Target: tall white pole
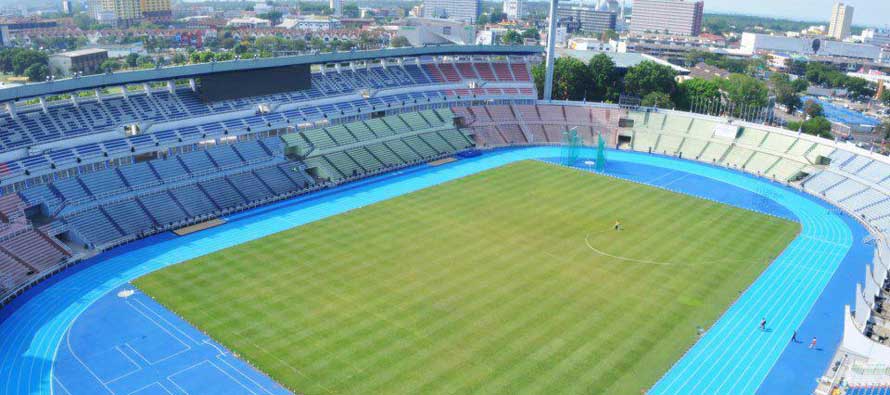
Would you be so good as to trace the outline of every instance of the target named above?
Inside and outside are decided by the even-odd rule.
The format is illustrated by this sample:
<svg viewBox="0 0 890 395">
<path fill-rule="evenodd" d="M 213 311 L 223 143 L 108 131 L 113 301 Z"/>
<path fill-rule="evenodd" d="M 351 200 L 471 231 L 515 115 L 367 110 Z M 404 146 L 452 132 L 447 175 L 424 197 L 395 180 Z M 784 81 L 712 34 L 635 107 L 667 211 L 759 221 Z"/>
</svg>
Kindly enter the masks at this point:
<svg viewBox="0 0 890 395">
<path fill-rule="evenodd" d="M 555 53 L 555 44 L 557 21 L 557 6 L 558 0 L 550 0 L 550 17 L 547 38 L 548 36 L 548 43 L 546 51 L 546 64 L 544 90 L 544 100 L 551 100 L 552 96 L 553 76 L 553 72 Z"/>
</svg>

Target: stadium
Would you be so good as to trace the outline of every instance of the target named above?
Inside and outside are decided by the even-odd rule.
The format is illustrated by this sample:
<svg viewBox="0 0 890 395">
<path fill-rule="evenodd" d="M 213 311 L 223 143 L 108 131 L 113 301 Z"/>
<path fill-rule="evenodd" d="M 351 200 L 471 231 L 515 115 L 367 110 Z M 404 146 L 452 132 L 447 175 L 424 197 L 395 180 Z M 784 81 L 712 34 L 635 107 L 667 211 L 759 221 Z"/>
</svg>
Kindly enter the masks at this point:
<svg viewBox="0 0 890 395">
<path fill-rule="evenodd" d="M 543 59 L 543 48 L 527 46 L 435 46 L 241 60 L 109 74 L 32 84 L 0 91 L 0 297 L 0 394 L 385 394 L 448 393 L 757 394 L 819 393 L 876 394 L 890 392 L 890 329 L 882 303 L 887 293 L 888 251 L 885 233 L 890 225 L 890 160 L 852 145 L 734 119 L 615 104 L 539 100 L 530 67 Z"/>
</svg>

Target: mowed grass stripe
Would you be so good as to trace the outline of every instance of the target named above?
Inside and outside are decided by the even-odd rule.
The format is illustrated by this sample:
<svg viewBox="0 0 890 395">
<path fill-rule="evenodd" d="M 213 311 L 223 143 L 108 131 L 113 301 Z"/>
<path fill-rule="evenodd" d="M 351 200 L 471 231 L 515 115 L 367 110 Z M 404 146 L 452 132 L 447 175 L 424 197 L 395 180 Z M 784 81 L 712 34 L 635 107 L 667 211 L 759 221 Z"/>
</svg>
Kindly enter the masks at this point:
<svg viewBox="0 0 890 395">
<path fill-rule="evenodd" d="M 709 326 L 800 230 L 795 223 L 675 193 L 539 162 L 519 162 L 325 219 L 161 270 L 135 281 L 139 287 L 295 392 L 311 394 L 524 393 L 637 393 L 654 382 L 694 342 L 696 325 Z M 588 241 L 604 252 L 627 259 L 617 259 L 591 251 Z M 621 220 L 625 230 L 612 231 L 614 220 Z M 640 264 L 631 260 L 651 260 L 668 264 Z"/>
</svg>

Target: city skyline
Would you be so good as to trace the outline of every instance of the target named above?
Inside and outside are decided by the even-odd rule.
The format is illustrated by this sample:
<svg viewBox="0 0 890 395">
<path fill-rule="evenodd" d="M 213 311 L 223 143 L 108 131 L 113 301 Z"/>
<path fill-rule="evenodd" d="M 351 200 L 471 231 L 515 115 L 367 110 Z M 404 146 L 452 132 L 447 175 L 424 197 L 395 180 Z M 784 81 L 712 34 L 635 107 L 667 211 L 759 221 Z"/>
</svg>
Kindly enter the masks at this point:
<svg viewBox="0 0 890 395">
<path fill-rule="evenodd" d="M 832 6 L 837 2 L 833 0 L 811 0 L 805 1 L 801 0 L 785 1 L 763 0 L 751 0 L 744 2 L 739 2 L 735 0 L 705 0 L 705 13 L 727 13 L 780 18 L 805 21 L 815 21 L 828 23 L 831 16 Z M 890 27 L 890 1 L 878 0 L 847 0 L 843 3 L 854 7 L 856 11 L 853 20 L 853 25 L 866 25 L 880 27 Z"/>
</svg>

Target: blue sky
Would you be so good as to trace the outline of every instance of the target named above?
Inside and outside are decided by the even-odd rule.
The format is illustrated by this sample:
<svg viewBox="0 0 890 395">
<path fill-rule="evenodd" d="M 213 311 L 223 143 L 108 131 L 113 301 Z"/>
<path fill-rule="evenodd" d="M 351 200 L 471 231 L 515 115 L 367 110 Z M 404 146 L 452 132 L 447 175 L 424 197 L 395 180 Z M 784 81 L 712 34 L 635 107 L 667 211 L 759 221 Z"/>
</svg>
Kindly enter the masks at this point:
<svg viewBox="0 0 890 395">
<path fill-rule="evenodd" d="M 727 12 L 754 15 L 780 17 L 801 20 L 811 20 L 828 21 L 834 0 L 705 0 L 705 12 Z M 858 25 L 868 25 L 882 27 L 890 27 L 890 0 L 846 0 L 845 3 L 854 6 L 853 24 Z M 633 3 L 629 0 L 629 4 Z"/>
</svg>

